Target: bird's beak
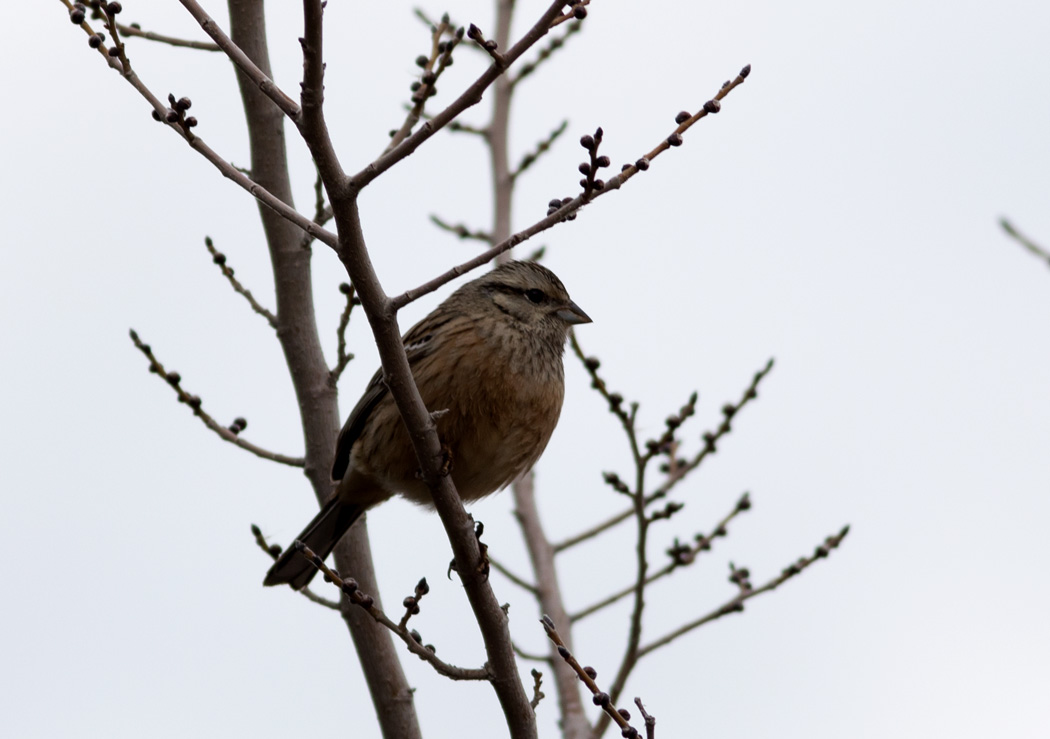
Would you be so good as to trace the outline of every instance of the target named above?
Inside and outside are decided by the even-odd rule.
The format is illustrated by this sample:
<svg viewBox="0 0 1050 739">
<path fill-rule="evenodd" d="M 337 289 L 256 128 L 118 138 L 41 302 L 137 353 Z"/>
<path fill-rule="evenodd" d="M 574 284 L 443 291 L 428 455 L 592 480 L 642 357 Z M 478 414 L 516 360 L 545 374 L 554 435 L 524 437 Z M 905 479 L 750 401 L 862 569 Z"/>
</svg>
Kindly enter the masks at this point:
<svg viewBox="0 0 1050 739">
<path fill-rule="evenodd" d="M 570 300 L 566 306 L 557 311 L 556 315 L 562 320 L 568 324 L 572 325 L 588 323 L 593 321 L 580 307 Z"/>
</svg>

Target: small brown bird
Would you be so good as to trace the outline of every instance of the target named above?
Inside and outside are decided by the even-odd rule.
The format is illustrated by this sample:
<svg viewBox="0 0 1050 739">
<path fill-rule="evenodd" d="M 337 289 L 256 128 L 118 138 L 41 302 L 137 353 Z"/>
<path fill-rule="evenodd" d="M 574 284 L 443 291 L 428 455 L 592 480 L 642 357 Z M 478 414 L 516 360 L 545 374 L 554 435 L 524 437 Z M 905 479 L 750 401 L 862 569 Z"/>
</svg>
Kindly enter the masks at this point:
<svg viewBox="0 0 1050 739">
<path fill-rule="evenodd" d="M 533 466 L 545 448 L 558 421 L 564 395 L 563 349 L 570 326 L 592 321 L 571 299 L 556 274 L 533 262 L 509 262 L 462 286 L 402 337 L 409 362 L 424 404 L 434 414 L 437 430 L 451 461 L 451 477 L 462 500 L 475 501 L 504 487 Z M 417 459 L 398 411 L 378 370 L 339 434 L 332 477 L 340 482 L 336 493 L 297 538 L 323 559 L 365 510 L 399 493 L 414 503 L 433 506 L 429 490 L 419 476 Z M 297 590 L 309 584 L 317 569 L 291 547 L 280 556 L 264 579 L 265 586 L 287 583 Z"/>
</svg>

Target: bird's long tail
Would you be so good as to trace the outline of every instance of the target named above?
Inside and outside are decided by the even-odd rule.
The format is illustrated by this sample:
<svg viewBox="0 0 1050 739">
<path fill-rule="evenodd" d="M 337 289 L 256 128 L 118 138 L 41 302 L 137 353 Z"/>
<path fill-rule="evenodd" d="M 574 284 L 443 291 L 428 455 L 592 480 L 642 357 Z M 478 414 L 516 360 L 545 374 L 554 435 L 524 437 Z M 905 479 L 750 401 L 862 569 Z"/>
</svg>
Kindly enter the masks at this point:
<svg viewBox="0 0 1050 739">
<path fill-rule="evenodd" d="M 340 500 L 338 496 L 333 496 L 297 538 L 323 560 L 329 555 L 341 538 L 364 511 L 365 507 Z M 293 547 L 289 547 L 280 556 L 268 572 L 263 584 L 267 587 L 287 583 L 294 589 L 298 590 L 306 586 L 318 571 L 311 562 Z"/>
</svg>

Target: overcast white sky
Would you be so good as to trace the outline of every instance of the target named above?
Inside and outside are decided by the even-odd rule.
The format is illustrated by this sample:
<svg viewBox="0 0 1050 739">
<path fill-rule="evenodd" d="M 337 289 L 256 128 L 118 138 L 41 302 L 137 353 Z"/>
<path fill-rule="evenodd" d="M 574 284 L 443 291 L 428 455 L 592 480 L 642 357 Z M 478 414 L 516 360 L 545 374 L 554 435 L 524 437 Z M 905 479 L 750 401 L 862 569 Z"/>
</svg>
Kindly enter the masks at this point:
<svg viewBox="0 0 1050 739">
<path fill-rule="evenodd" d="M 582 35 L 520 90 L 512 131 L 517 156 L 567 117 L 570 131 L 522 183 L 515 208 L 518 228 L 544 216 L 547 200 L 576 191 L 579 136 L 601 125 L 613 165 L 634 160 L 668 134 L 679 109 L 696 109 L 747 62 L 753 76 L 645 174 L 536 242 L 594 323 L 577 332 L 613 387 L 641 402 L 643 426 L 654 434 L 695 388 L 702 402 L 688 438 L 695 441 L 771 355 L 778 365 L 717 456 L 679 491 L 687 510 L 656 530 L 655 559 L 669 540 L 707 529 L 748 489 L 755 506 L 706 559 L 650 594 L 649 638 L 731 597 L 727 562 L 749 566 L 758 584 L 848 522 L 853 529 L 843 548 L 785 587 L 644 661 L 627 687 L 658 717 L 658 737 L 1046 737 L 1050 722 L 1050 561 L 1044 537 L 1050 514 L 1050 271 L 999 231 L 1000 215 L 1050 246 L 1049 4 L 1028 2 L 740 3 L 638 3 L 595 0 Z M 219 420 L 248 417 L 247 438 L 282 453 L 302 453 L 296 406 L 273 332 L 225 284 L 202 245 L 209 234 L 256 296 L 272 307 L 272 284 L 254 203 L 149 116 L 145 102 L 97 58 L 56 1 L 24 4 L 0 51 L 4 70 L 0 359 L 0 540 L 7 569 L 0 623 L 0 733 L 8 737 L 281 736 L 303 731 L 378 736 L 353 649 L 337 616 L 283 590 L 259 586 L 267 564 L 248 534 L 253 521 L 277 542 L 289 542 L 316 506 L 301 472 L 264 462 L 216 439 L 152 376 L 126 336 L 133 326 Z M 442 135 L 367 191 L 363 223 L 387 291 L 401 291 L 472 255 L 474 246 L 434 230 L 428 214 L 488 227 L 487 173 L 481 147 L 469 138 Z M 370 161 L 397 123 L 428 34 L 405 3 L 328 3 L 328 119 L 348 170 Z M 537 469 L 542 515 L 556 540 L 622 507 L 601 481 L 602 470 L 630 471 L 625 440 L 578 366 L 570 362 L 564 419 Z M 416 626 L 447 660 L 472 667 L 484 659 L 459 583 L 444 578 L 449 551 L 437 518 L 396 501 L 368 516 L 384 599 L 396 605 L 422 575 L 433 585 Z M 248 162 L 232 69 L 221 56 L 130 41 L 132 63 L 154 92 L 191 96 L 201 136 L 239 166 Z M 488 686 L 451 684 L 408 656 L 405 662 L 428 737 L 503 736 L 502 719 Z M 561 566 L 571 609 L 627 582 L 633 536 L 626 526 L 594 549 L 567 554 Z M 611 680 L 623 645 L 627 611 L 619 607 L 583 623 L 576 635 L 579 658 Z M 298 3 L 270 3 L 276 80 L 294 96 L 300 68 Z M 500 559 L 527 573 L 508 494 L 474 507 Z M 323 335 L 333 355 L 343 273 L 333 256 L 317 248 L 315 282 Z M 204 37 L 178 3 L 125 1 L 124 20 L 177 35 Z M 496 577 L 497 597 L 510 602 L 513 634 L 532 652 L 546 648 L 530 596 Z M 349 331 L 357 358 L 343 378 L 341 406 L 348 411 L 377 364 L 364 320 Z M 438 102 L 450 100 L 481 68 L 465 50 L 439 86 Z M 457 2 L 425 9 L 492 29 L 490 4 Z M 312 169 L 290 128 L 299 208 L 312 210 Z M 539 706 L 543 736 L 556 736 L 554 699 Z M 433 295 L 406 311 L 404 327 L 437 305 Z M 519 1 L 520 31 L 543 3 Z M 223 3 L 204 4 L 225 25 Z"/>
</svg>

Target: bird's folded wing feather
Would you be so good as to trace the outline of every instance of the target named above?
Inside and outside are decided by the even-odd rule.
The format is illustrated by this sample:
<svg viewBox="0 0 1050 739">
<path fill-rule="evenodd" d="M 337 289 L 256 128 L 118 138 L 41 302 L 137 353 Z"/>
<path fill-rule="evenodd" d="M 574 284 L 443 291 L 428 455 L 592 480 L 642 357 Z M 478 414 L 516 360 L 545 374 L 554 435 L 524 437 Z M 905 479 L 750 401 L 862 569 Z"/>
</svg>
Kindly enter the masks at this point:
<svg viewBox="0 0 1050 739">
<path fill-rule="evenodd" d="M 381 367 L 372 377 L 360 399 L 351 412 L 338 437 L 332 473 L 332 480 L 341 480 L 349 468 L 352 447 L 363 431 L 372 412 L 389 391 L 383 377 L 383 371 Z M 434 330 L 439 327 L 439 323 L 432 314 L 413 327 L 404 335 L 403 340 L 410 367 L 415 363 L 432 352 L 434 347 Z"/>
</svg>

